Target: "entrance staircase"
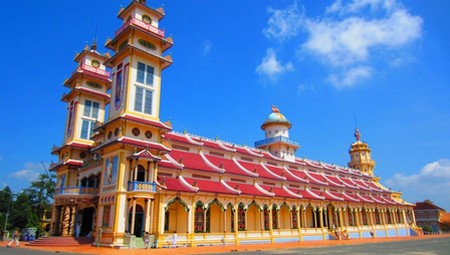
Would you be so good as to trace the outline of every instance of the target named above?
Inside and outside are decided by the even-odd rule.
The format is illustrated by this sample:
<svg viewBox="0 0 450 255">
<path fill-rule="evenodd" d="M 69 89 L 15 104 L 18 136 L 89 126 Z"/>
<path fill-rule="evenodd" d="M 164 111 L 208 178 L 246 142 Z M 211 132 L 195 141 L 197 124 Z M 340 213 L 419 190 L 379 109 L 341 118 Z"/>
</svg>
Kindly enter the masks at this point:
<svg viewBox="0 0 450 255">
<path fill-rule="evenodd" d="M 51 237 L 46 237 L 40 238 L 25 244 L 27 246 L 72 246 L 87 245 L 91 245 L 94 241 L 94 237 L 65 237 L 49 236 Z"/>
</svg>

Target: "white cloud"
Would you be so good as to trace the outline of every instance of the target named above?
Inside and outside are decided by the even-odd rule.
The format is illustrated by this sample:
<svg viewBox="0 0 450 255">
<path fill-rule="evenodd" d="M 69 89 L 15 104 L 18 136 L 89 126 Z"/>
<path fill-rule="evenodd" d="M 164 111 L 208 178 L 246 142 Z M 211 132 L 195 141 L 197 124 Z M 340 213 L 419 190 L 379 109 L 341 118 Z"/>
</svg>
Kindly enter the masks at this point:
<svg viewBox="0 0 450 255">
<path fill-rule="evenodd" d="M 372 68 L 367 66 L 357 66 L 359 67 L 352 68 L 343 72 L 341 75 L 334 74 L 330 74 L 330 75 L 327 80 L 337 88 L 346 88 L 354 86 L 356 84 L 362 80 L 370 78 L 372 74 Z"/>
<path fill-rule="evenodd" d="M 267 49 L 266 55 L 262 60 L 260 64 L 256 69 L 256 71 L 258 74 L 267 76 L 274 82 L 277 78 L 280 75 L 288 71 L 292 71 L 293 67 L 292 63 L 289 62 L 285 64 L 282 64 L 279 60 L 278 62 L 276 54 L 273 49 L 269 48 L 270 49 Z"/>
<path fill-rule="evenodd" d="M 422 18 L 410 15 L 406 10 L 400 9 L 386 17 L 367 20 L 356 16 L 351 16 L 341 20 L 332 20 L 328 19 L 320 20 L 308 20 L 305 24 L 309 36 L 306 42 L 301 45 L 301 49 L 317 56 L 324 62 L 334 66 L 347 66 L 356 63 L 367 62 L 371 56 L 371 52 L 377 49 L 392 49 L 396 47 L 402 46 L 420 37 L 422 29 Z"/>
<path fill-rule="evenodd" d="M 204 41 L 203 41 L 201 50 L 203 55 L 208 55 L 210 52 L 212 48 L 212 46 L 213 46 L 211 41 L 210 40 L 206 40 Z"/>
<path fill-rule="evenodd" d="M 264 35 L 269 38 L 273 38 L 279 41 L 283 41 L 287 39 L 291 38 L 297 35 L 302 26 L 304 20 L 304 16 L 302 12 L 298 8 L 296 2 L 294 4 L 290 6 L 283 10 L 277 10 L 272 8 L 268 8 L 268 12 L 272 15 L 271 16 L 268 21 L 268 27 L 263 30 Z"/>
<path fill-rule="evenodd" d="M 374 59 L 394 66 L 402 64 L 404 59 L 397 58 L 392 60 L 376 58 L 374 56 L 385 55 L 378 53 L 395 52 L 404 49 L 404 46 L 420 38 L 422 34 L 423 19 L 410 13 L 404 6 L 395 0 L 357 0 L 349 1 L 337 0 L 327 7 L 323 14 L 313 18 L 306 16 L 295 3 L 284 9 L 275 9 L 269 8 L 270 15 L 267 26 L 264 30 L 264 35 L 269 38 L 274 38 L 280 41 L 294 38 L 299 40 L 297 52 L 304 60 L 304 56 L 312 56 L 331 70 L 327 80 L 337 87 L 350 87 L 356 85 L 363 80 L 370 78 L 373 73 Z M 304 32 L 305 37 L 298 36 L 300 32 Z"/>
<path fill-rule="evenodd" d="M 410 202 L 422 201 L 426 199 L 429 199 L 439 206 L 450 210 L 450 159 L 445 158 L 427 164 L 417 173 L 409 175 L 404 175 L 400 173 L 395 174 L 394 176 L 386 181 L 387 186 L 397 190 L 401 190 L 406 199 L 413 199 Z"/>
<path fill-rule="evenodd" d="M 28 162 L 26 163 L 25 163 L 23 168 L 15 172 L 13 172 L 8 176 L 11 178 L 17 179 L 29 182 L 37 180 L 37 179 L 39 175 L 43 171 L 41 163 L 34 163 Z"/>
</svg>

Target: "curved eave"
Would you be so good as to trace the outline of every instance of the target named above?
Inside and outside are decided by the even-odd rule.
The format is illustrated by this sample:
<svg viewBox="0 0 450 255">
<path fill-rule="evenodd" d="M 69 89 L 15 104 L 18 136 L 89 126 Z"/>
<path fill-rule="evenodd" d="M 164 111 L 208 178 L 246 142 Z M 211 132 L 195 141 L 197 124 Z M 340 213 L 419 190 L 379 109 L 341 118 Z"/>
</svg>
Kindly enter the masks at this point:
<svg viewBox="0 0 450 255">
<path fill-rule="evenodd" d="M 86 75 L 88 78 L 94 80 L 107 83 L 106 85 L 108 89 L 111 87 L 111 83 L 112 83 L 111 79 L 109 76 L 101 75 L 100 74 L 84 69 L 78 68 L 72 73 L 71 77 L 65 80 L 63 85 L 66 87 L 71 88 L 71 84 L 80 76 Z"/>
<path fill-rule="evenodd" d="M 265 122 L 261 125 L 261 129 L 264 130 L 268 127 L 274 125 L 280 126 L 278 125 L 280 125 L 288 127 L 289 130 L 292 126 L 292 124 L 288 121 L 284 122 Z"/>
<path fill-rule="evenodd" d="M 70 159 L 65 162 L 57 163 L 55 164 L 51 164 L 49 168 L 49 171 L 56 171 L 61 168 L 65 166 L 76 168 L 83 166 L 83 162 L 82 160 L 78 160 Z"/>
<path fill-rule="evenodd" d="M 56 146 L 53 147 L 51 153 L 52 155 L 56 155 L 58 153 L 64 148 L 68 147 L 72 149 L 76 149 L 84 151 L 87 151 L 91 149 L 93 147 L 91 146 L 92 145 L 79 143 L 73 142 L 69 143 L 68 143 L 61 146 L 60 147 Z"/>
<path fill-rule="evenodd" d="M 161 7 L 157 9 L 154 9 L 138 2 L 136 1 L 132 1 L 128 6 L 120 10 L 117 16 L 122 20 L 126 18 L 129 13 L 130 15 L 131 10 L 135 8 L 138 8 L 148 12 L 150 12 L 156 16 L 157 16 L 159 22 L 165 15 L 164 11 Z"/>
<path fill-rule="evenodd" d="M 107 60 L 109 58 L 105 56 L 94 50 L 88 50 L 84 49 L 83 51 L 75 55 L 74 60 L 75 62 L 79 63 L 85 55 L 89 55 L 94 56 L 94 57 L 99 59 L 103 62 Z"/>
<path fill-rule="evenodd" d="M 162 53 L 163 52 L 172 47 L 174 43 L 173 42 L 173 38 L 169 37 L 164 38 L 158 35 L 139 27 L 132 24 L 130 24 L 118 34 L 116 35 L 114 39 L 110 39 L 105 43 L 105 47 L 111 50 L 115 51 L 117 46 L 116 44 L 123 38 L 121 34 L 128 33 L 129 30 L 134 29 L 135 29 L 160 41 L 162 49 Z"/>
<path fill-rule="evenodd" d="M 65 102 L 69 102 L 73 97 L 75 94 L 81 92 L 98 97 L 104 99 L 108 104 L 110 101 L 110 95 L 106 93 L 90 89 L 83 87 L 76 87 L 73 89 L 68 93 L 63 95 L 61 99 L 61 101 Z"/>
<path fill-rule="evenodd" d="M 165 153 L 169 153 L 170 149 L 161 144 L 157 143 L 150 142 L 142 140 L 127 138 L 129 137 L 121 137 L 117 139 L 106 143 L 105 143 L 93 148 L 92 151 L 93 152 L 99 151 L 108 146 L 112 146 L 116 144 L 133 147 L 134 148 L 145 149 L 149 149 L 158 151 L 163 154 Z"/>
<path fill-rule="evenodd" d="M 131 53 L 135 52 L 143 55 L 157 61 L 161 64 L 161 69 L 163 70 L 172 64 L 172 58 L 168 55 L 163 57 L 161 56 L 148 51 L 143 50 L 132 45 L 128 44 L 128 45 L 118 52 L 107 61 L 104 64 L 107 66 L 111 67 L 114 65 L 116 60 L 121 59 L 122 55 L 123 55 L 128 52 Z"/>
<path fill-rule="evenodd" d="M 126 114 L 119 116 L 107 122 L 101 124 L 101 125 L 94 128 L 94 132 L 103 129 L 105 126 L 117 121 L 130 122 L 143 125 L 149 126 L 160 129 L 164 132 L 171 131 L 172 127 L 163 123 L 159 121 L 155 121 L 141 118 Z"/>
</svg>

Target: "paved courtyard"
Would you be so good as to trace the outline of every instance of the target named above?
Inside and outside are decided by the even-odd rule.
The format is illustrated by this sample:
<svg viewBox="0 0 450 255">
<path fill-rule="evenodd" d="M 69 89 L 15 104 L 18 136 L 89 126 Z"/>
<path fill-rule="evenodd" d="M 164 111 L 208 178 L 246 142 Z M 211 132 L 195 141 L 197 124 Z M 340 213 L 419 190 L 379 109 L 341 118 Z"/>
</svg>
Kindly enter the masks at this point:
<svg viewBox="0 0 450 255">
<path fill-rule="evenodd" d="M 171 255 L 190 254 L 234 254 L 238 255 L 257 254 L 269 255 L 274 254 L 327 255 L 327 254 L 336 255 L 344 254 L 363 255 L 398 255 L 402 254 L 411 255 L 450 255 L 450 235 L 440 235 L 438 236 L 430 236 L 395 238 L 363 239 L 356 239 L 341 241 L 314 241 L 290 243 L 264 244 L 217 246 L 162 249 L 152 249 L 148 250 L 140 249 L 133 250 L 125 249 L 99 248 L 88 245 L 83 245 L 68 247 L 31 247 L 25 246 L 22 242 L 20 248 L 6 248 L 6 242 L 0 243 L 0 255 L 47 255 L 54 254 L 69 255 L 92 254 L 119 255 L 167 254 Z"/>
</svg>

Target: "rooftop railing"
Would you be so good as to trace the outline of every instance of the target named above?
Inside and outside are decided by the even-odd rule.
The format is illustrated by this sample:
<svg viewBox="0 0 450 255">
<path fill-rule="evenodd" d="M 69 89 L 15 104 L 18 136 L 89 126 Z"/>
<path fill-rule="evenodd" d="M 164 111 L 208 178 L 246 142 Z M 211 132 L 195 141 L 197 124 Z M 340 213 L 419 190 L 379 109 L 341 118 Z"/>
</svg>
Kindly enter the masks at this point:
<svg viewBox="0 0 450 255">
<path fill-rule="evenodd" d="M 68 187 L 64 187 L 56 188 L 55 191 L 55 195 L 94 195 L 98 194 L 98 188 L 93 187 L 69 186 Z"/>
<path fill-rule="evenodd" d="M 104 76 L 109 78 L 110 76 L 110 72 L 108 72 L 105 70 L 88 65 L 84 64 L 81 64 L 80 68 L 84 70 L 86 70 L 96 74 Z"/>
<path fill-rule="evenodd" d="M 277 142 L 283 142 L 297 146 L 300 146 L 300 143 L 291 139 L 285 137 L 279 136 L 271 138 L 270 138 L 258 141 L 255 142 L 255 147 L 259 147 L 265 145 L 271 144 Z"/>
<path fill-rule="evenodd" d="M 152 192 L 156 192 L 156 183 L 152 182 L 132 181 L 134 182 L 128 182 L 128 191 L 143 191 Z"/>
<path fill-rule="evenodd" d="M 132 18 L 125 23 L 115 32 L 115 36 L 119 35 L 122 31 L 126 29 L 131 24 L 136 26 L 153 33 L 157 35 L 162 38 L 164 38 L 165 35 L 165 31 L 157 28 L 158 27 L 153 26 L 150 24 L 143 22 L 143 21 L 136 18 Z"/>
</svg>

